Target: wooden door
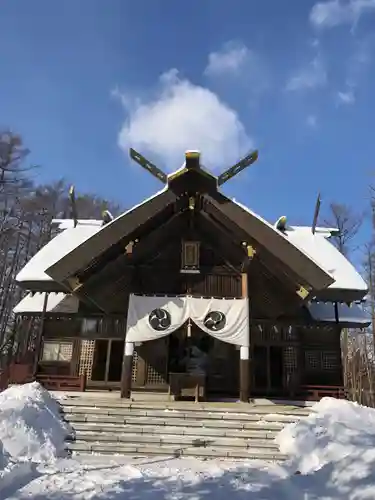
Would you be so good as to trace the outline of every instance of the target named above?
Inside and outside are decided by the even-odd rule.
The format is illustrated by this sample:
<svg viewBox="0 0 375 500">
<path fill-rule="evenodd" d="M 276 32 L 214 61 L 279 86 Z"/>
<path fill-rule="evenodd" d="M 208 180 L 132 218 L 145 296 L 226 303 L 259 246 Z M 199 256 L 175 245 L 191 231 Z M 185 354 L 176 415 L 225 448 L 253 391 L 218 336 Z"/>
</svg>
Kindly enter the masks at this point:
<svg viewBox="0 0 375 500">
<path fill-rule="evenodd" d="M 118 384 L 121 380 L 122 366 L 124 350 L 124 341 L 115 339 L 99 339 L 95 341 L 94 355 L 92 367 L 91 380 L 93 382 L 98 382 L 105 385 Z"/>
<path fill-rule="evenodd" d="M 266 395 L 278 394 L 283 391 L 284 383 L 284 364 L 283 347 L 280 345 L 255 345 L 253 349 L 253 392 Z"/>
</svg>

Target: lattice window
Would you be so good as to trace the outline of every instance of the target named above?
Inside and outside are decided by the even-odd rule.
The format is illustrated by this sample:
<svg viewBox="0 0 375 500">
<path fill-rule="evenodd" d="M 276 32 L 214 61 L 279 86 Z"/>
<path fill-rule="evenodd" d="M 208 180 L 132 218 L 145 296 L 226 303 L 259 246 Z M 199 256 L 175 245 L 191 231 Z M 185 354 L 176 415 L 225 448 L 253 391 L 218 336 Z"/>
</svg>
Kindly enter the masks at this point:
<svg viewBox="0 0 375 500">
<path fill-rule="evenodd" d="M 319 351 L 315 351 L 311 350 L 312 351 L 305 351 L 305 361 L 306 369 L 309 370 L 320 370 L 321 368 L 321 356 Z"/>
<path fill-rule="evenodd" d="M 69 362 L 71 361 L 73 352 L 73 343 L 68 341 L 63 342 L 45 341 L 43 345 L 42 361 L 48 361 Z"/>
<path fill-rule="evenodd" d="M 165 384 L 166 380 L 165 379 L 165 375 L 158 372 L 154 367 L 149 364 L 147 366 L 147 384 L 152 385 L 154 385 Z"/>
<path fill-rule="evenodd" d="M 339 358 L 337 353 L 333 352 L 323 352 L 322 355 L 322 366 L 323 370 L 332 371 L 336 371 L 339 366 Z"/>
<path fill-rule="evenodd" d="M 91 379 L 93 359 L 94 358 L 95 342 L 94 340 L 81 340 L 81 350 L 79 368 L 79 374 L 82 375 L 86 372 L 87 379 Z"/>
<path fill-rule="evenodd" d="M 296 348 L 294 347 L 289 346 L 289 347 L 284 348 L 283 353 L 284 357 L 284 361 L 285 371 L 288 373 L 292 373 L 296 371 L 297 370 L 298 360 L 297 362 L 298 356 L 298 352 Z"/>
<path fill-rule="evenodd" d="M 135 350 L 133 354 L 132 367 L 132 382 L 136 382 L 137 380 L 137 370 L 139 357 L 137 351 Z"/>
</svg>

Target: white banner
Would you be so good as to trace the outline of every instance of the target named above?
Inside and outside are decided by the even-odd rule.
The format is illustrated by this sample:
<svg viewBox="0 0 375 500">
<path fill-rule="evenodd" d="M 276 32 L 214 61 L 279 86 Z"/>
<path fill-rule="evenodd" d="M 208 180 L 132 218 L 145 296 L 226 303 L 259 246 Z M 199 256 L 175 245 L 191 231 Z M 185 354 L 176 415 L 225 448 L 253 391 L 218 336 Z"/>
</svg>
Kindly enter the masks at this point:
<svg viewBox="0 0 375 500">
<path fill-rule="evenodd" d="M 157 339 L 170 334 L 181 326 L 188 320 L 189 316 L 187 297 L 174 297 L 170 296 L 164 297 L 140 296 L 131 294 L 129 300 L 126 341 L 129 342 L 142 342 Z"/>
<path fill-rule="evenodd" d="M 207 299 L 199 299 L 195 297 L 189 297 L 188 299 L 191 318 L 198 327 L 209 335 L 230 344 L 249 347 L 249 308 L 247 299 L 217 299 L 213 298 Z"/>
<path fill-rule="evenodd" d="M 248 299 L 220 299 L 212 298 L 206 299 L 187 296 L 181 297 L 155 297 L 131 295 L 129 302 L 126 342 L 142 342 L 156 339 L 170 334 L 180 328 L 190 317 L 197 326 L 209 335 L 222 341 L 232 344 L 245 347 L 249 347 L 249 316 Z"/>
</svg>

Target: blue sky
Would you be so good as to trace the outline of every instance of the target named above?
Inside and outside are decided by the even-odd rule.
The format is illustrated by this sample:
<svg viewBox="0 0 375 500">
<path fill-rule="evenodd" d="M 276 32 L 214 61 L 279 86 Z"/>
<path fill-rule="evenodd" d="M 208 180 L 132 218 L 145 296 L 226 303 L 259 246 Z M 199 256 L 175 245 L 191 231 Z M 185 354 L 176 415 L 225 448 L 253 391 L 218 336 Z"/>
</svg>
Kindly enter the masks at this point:
<svg viewBox="0 0 375 500">
<path fill-rule="evenodd" d="M 260 148 L 259 160 L 254 166 L 227 185 L 225 191 L 272 221 L 285 213 L 291 223 L 311 223 L 316 194 L 320 190 L 326 204 L 331 200 L 348 203 L 360 211 L 367 206 L 368 186 L 374 178 L 375 136 L 375 0 L 330 1 L 318 3 L 308 0 L 231 0 L 191 0 L 187 2 L 172 0 L 32 0 L 2 0 L 0 22 L 0 125 L 21 133 L 32 152 L 30 160 L 42 166 L 37 178 L 44 181 L 65 177 L 74 183 L 78 191 L 91 191 L 116 200 L 128 207 L 159 189 L 158 181 L 128 161 L 128 147 L 133 146 L 169 172 L 179 167 L 186 149 L 201 148 L 204 163 L 217 173 L 253 148 Z"/>
</svg>

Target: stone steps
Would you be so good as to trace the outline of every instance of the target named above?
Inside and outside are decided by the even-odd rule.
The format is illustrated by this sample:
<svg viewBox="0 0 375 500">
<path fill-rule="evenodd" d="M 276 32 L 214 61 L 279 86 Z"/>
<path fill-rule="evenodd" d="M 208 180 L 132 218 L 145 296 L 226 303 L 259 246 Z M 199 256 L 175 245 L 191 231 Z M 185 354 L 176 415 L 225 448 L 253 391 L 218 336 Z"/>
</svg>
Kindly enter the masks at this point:
<svg viewBox="0 0 375 500">
<path fill-rule="evenodd" d="M 261 449 L 262 448 L 277 449 L 277 446 L 272 439 L 242 438 L 237 438 L 217 436 L 182 435 L 164 434 L 163 433 L 151 435 L 145 434 L 140 435 L 136 434 L 115 432 L 115 433 L 84 431 L 76 431 L 74 440 L 90 442 L 116 443 L 133 444 L 168 445 L 176 445 L 196 447 L 209 447 L 207 446 L 238 448 L 245 448 L 253 447 Z"/>
<path fill-rule="evenodd" d="M 75 430 L 66 445 L 72 453 L 82 453 L 142 456 L 185 456 L 272 460 L 280 461 L 285 459 L 274 440 L 277 433 L 289 422 L 294 422 L 310 413 L 310 409 L 284 405 L 265 405 L 209 403 L 187 403 L 134 402 L 108 398 L 92 398 L 81 395 L 60 400 L 65 418 Z"/>
<path fill-rule="evenodd" d="M 103 420 L 110 422 L 110 420 L 125 423 L 135 423 L 134 420 L 141 419 L 147 422 L 150 418 L 161 421 L 166 420 L 170 421 L 175 420 L 183 420 L 190 425 L 191 421 L 201 420 L 208 421 L 222 422 L 234 422 L 239 424 L 242 422 L 259 422 L 257 421 L 287 423 L 294 422 L 303 416 L 309 415 L 307 414 L 266 413 L 255 412 L 241 413 L 230 412 L 226 413 L 218 411 L 191 411 L 146 409 L 118 408 L 106 408 L 94 406 L 79 406 L 75 407 L 66 405 L 63 412 L 67 415 L 74 415 L 74 418 L 84 421 L 94 416 Z"/>
<path fill-rule="evenodd" d="M 281 454 L 278 450 L 270 450 L 250 448 L 246 449 L 236 448 L 193 447 L 187 447 L 172 445 L 166 445 L 158 446 L 134 444 L 133 445 L 118 443 L 105 443 L 101 442 L 93 443 L 77 440 L 69 444 L 69 448 L 73 453 L 82 454 L 115 455 L 129 455 L 133 457 L 146 456 L 171 457 L 177 457 L 184 456 L 202 458 L 221 458 L 244 459 L 252 460 L 281 461 L 285 460 L 289 457 Z"/>
<path fill-rule="evenodd" d="M 287 415 L 307 416 L 311 412 L 311 408 L 289 405 L 278 405 L 274 404 L 262 405 L 254 405 L 243 403 L 205 403 L 183 402 L 175 402 L 155 403 L 151 401 L 147 402 L 133 402 L 126 400 L 105 398 L 101 399 L 90 397 L 76 397 L 78 396 L 65 399 L 59 399 L 65 408 L 72 407 L 76 408 L 81 407 L 97 408 L 106 411 L 109 409 L 137 410 L 141 412 L 154 411 L 178 411 L 188 413 L 195 412 L 197 413 L 204 412 L 224 414 L 230 413 L 237 414 L 257 414 L 255 415 L 277 413 Z"/>
<path fill-rule="evenodd" d="M 169 425 L 162 426 L 156 425 L 152 423 L 146 426 L 138 425 L 129 425 L 131 426 L 100 423 L 89 423 L 71 422 L 77 434 L 80 432 L 107 433 L 113 435 L 119 434 L 124 435 L 131 434 L 135 434 L 139 436 L 146 435 L 159 435 L 196 436 L 194 437 L 212 436 L 248 439 L 252 438 L 257 439 L 264 439 L 271 440 L 275 438 L 280 429 L 280 426 L 269 425 L 261 426 L 255 423 L 252 427 L 246 429 L 205 427 L 189 427 L 167 426 Z"/>
</svg>

